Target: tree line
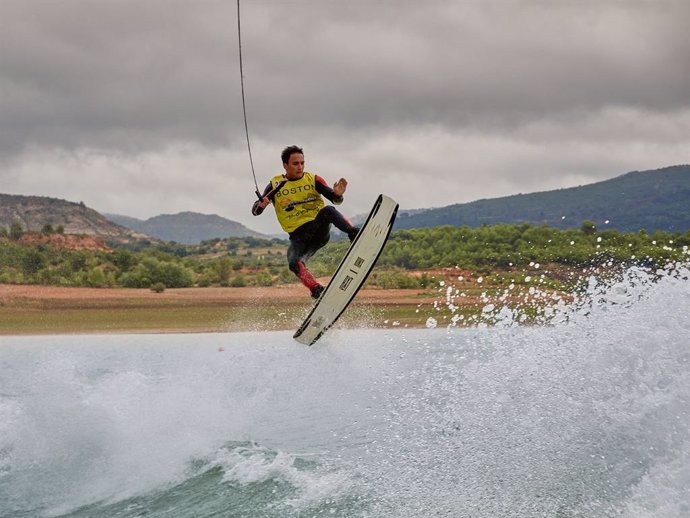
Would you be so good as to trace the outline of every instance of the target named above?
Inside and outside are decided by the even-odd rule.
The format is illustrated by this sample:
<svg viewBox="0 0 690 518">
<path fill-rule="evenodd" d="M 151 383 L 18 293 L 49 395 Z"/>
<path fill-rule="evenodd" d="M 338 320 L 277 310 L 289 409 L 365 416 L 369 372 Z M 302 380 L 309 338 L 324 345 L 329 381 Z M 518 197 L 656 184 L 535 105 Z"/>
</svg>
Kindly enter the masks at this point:
<svg viewBox="0 0 690 518">
<path fill-rule="evenodd" d="M 585 221 L 580 228 L 567 230 L 526 224 L 487 225 L 475 228 L 448 226 L 393 231 L 368 284 L 389 288 L 408 288 L 425 287 L 434 281 L 430 275 L 413 275 L 411 271 L 457 267 L 478 272 L 521 269 L 535 263 L 555 265 L 575 271 L 585 268 L 637 265 L 653 268 L 661 267 L 671 261 L 689 261 L 690 233 L 647 232 L 643 231 L 622 233 L 615 230 L 598 229 L 592 222 Z M 174 243 L 141 243 L 130 245 L 112 245 L 112 251 L 64 250 L 45 245 L 31 245 L 20 242 L 21 228 L 0 230 L 0 283 L 69 286 L 149 288 L 163 289 L 196 286 L 264 286 L 296 282 L 286 263 L 287 241 L 276 239 L 238 238 L 218 239 L 191 246 Z M 346 240 L 337 240 L 317 253 L 309 262 L 310 269 L 318 276 L 331 275 L 338 265 L 349 244 Z M 43 228 L 44 232 L 56 232 L 51 228 Z"/>
</svg>

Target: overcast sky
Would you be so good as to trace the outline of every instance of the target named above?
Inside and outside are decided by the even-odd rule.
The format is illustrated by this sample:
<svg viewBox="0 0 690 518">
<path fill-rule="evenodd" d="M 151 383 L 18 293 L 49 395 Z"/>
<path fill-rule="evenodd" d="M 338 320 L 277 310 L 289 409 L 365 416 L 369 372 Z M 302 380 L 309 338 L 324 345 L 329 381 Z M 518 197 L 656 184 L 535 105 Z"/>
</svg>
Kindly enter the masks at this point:
<svg viewBox="0 0 690 518">
<path fill-rule="evenodd" d="M 389 193 L 405 209 L 440 206 L 486 198 L 581 185 L 631 172 L 690 162 L 690 2 L 685 0 L 604 0 L 582 1 L 534 0 L 242 0 L 242 45 L 248 120 L 255 169 L 261 190 L 271 176 L 282 172 L 280 152 L 287 144 L 304 146 L 307 168 L 333 183 L 342 175 L 350 181 L 342 211 L 347 215 L 366 213 L 379 193 Z M 270 210 L 255 218 L 249 214 L 254 188 L 242 119 L 236 0 L 0 0 L 0 189 L 2 193 L 51 196 L 84 203 L 99 211 L 143 218 L 185 211 L 219 214 L 265 233 L 281 232 Z"/>
</svg>

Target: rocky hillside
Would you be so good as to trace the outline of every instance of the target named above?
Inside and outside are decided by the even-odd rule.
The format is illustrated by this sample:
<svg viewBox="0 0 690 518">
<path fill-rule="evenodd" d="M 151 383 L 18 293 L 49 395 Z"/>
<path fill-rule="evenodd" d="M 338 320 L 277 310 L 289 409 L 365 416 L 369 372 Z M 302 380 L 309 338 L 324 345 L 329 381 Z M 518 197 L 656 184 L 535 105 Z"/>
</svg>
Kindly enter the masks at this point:
<svg viewBox="0 0 690 518">
<path fill-rule="evenodd" d="M 25 231 L 40 231 L 46 225 L 50 225 L 54 228 L 62 226 L 66 234 L 80 234 L 93 236 L 114 241 L 124 242 L 149 237 L 140 233 L 111 222 L 98 212 L 86 206 L 83 202 L 77 203 L 48 197 L 0 194 L 0 227 L 8 228 L 17 221 Z"/>
<path fill-rule="evenodd" d="M 112 248 L 108 246 L 104 240 L 98 237 L 91 235 L 62 234 L 56 233 L 48 234 L 37 232 L 26 232 L 18 240 L 19 243 L 32 246 L 41 245 L 48 246 L 55 249 L 62 250 L 71 250 L 112 251 Z"/>
<path fill-rule="evenodd" d="M 209 215 L 193 212 L 182 212 L 177 214 L 168 214 L 156 216 L 145 220 L 141 220 L 127 216 L 106 214 L 109 219 L 119 224 L 146 234 L 158 239 L 168 241 L 173 241 L 184 244 L 197 244 L 204 241 L 216 238 L 245 237 L 268 238 L 268 236 L 252 230 L 239 223 L 214 214 Z"/>
</svg>

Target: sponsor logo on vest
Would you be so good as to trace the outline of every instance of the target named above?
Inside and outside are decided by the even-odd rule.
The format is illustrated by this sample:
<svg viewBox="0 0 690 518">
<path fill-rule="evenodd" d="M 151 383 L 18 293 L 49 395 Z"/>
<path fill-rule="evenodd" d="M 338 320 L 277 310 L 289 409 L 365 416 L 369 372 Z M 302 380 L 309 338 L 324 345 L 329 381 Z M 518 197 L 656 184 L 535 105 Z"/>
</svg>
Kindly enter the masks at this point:
<svg viewBox="0 0 690 518">
<path fill-rule="evenodd" d="M 284 188 L 275 194 L 276 197 L 285 196 L 297 194 L 303 192 L 314 190 L 314 186 L 310 185 L 305 185 L 301 186 L 293 187 L 289 188 Z"/>
<path fill-rule="evenodd" d="M 290 212 L 294 210 L 298 205 L 303 204 L 309 203 L 319 200 L 315 197 L 311 197 L 306 199 L 297 201 L 291 201 L 287 200 L 286 199 L 287 203 L 281 203 L 282 208 L 286 212 Z"/>
</svg>

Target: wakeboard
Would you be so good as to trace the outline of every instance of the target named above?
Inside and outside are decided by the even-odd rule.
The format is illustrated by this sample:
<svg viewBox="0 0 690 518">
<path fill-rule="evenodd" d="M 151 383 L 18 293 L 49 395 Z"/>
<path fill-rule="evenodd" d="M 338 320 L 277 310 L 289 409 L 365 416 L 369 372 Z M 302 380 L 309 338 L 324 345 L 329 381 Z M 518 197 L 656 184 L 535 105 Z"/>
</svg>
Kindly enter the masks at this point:
<svg viewBox="0 0 690 518">
<path fill-rule="evenodd" d="M 297 341 L 306 345 L 312 345 L 335 323 L 348 306 L 364 283 L 377 261 L 390 234 L 398 209 L 398 203 L 389 197 L 381 194 L 376 201 L 370 213 L 327 286 L 300 327 L 293 336 Z"/>
</svg>

